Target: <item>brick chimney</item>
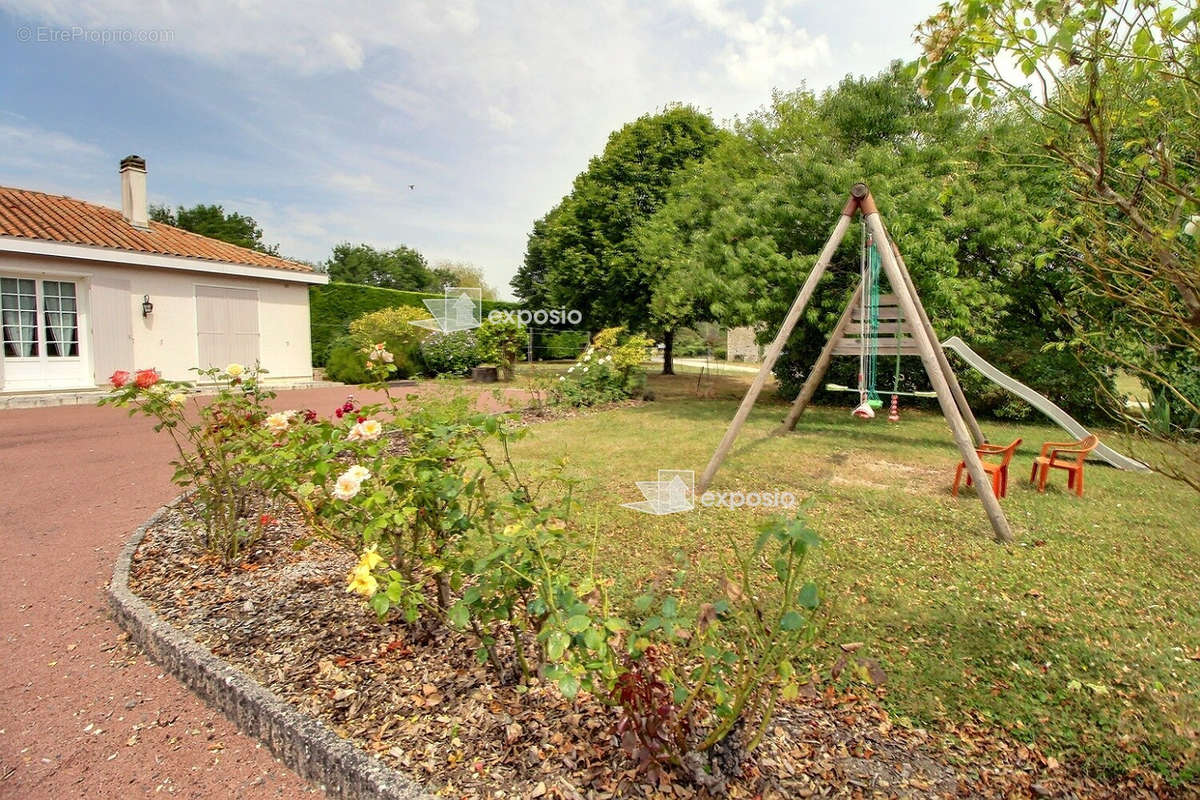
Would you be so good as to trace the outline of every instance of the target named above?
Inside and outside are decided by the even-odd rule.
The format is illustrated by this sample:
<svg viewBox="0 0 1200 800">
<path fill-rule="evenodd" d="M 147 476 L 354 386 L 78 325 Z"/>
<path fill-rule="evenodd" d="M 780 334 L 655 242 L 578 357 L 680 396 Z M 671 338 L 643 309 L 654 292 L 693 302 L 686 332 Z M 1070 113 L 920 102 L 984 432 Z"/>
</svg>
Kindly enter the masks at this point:
<svg viewBox="0 0 1200 800">
<path fill-rule="evenodd" d="M 138 155 L 130 155 L 120 161 L 122 208 L 123 218 L 136 228 L 149 229 L 148 208 L 146 181 L 146 161 Z"/>
</svg>

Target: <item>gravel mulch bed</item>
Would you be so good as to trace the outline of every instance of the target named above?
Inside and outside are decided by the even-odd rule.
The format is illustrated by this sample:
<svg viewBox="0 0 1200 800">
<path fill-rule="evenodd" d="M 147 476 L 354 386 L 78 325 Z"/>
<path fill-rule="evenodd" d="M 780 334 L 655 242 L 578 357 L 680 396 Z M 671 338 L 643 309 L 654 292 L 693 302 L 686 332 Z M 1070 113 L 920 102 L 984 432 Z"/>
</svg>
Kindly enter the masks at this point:
<svg viewBox="0 0 1200 800">
<path fill-rule="evenodd" d="M 586 694 L 568 702 L 550 685 L 502 685 L 474 659 L 475 642 L 445 629 L 393 622 L 380 624 L 358 596 L 345 592 L 346 576 L 356 561 L 352 555 L 321 541 L 299 551 L 292 546 L 305 532 L 297 516 L 281 511 L 244 564 L 229 568 L 198 550 L 187 524 L 188 507 L 183 504 L 148 532 L 131 567 L 131 588 L 167 620 L 290 703 L 326 723 L 334 732 L 449 798 L 513 798 L 708 797 L 711 791 L 668 776 L 649 786 L 635 774 L 630 760 L 613 744 L 614 711 Z M 1080 776 L 1037 751 L 966 725 L 940 735 L 896 724 L 876 702 L 883 689 L 846 691 L 829 686 L 782 706 L 764 742 L 725 789 L 730 798 L 848 797 L 1153 797 L 1163 790 L 1145 778 L 1107 787 Z"/>
</svg>

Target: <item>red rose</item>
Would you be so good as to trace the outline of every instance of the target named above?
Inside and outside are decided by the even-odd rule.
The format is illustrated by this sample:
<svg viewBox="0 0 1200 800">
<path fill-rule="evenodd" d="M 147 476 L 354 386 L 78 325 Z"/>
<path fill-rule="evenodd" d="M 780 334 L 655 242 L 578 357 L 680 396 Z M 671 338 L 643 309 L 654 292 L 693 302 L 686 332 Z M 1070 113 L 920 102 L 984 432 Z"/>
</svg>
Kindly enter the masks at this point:
<svg viewBox="0 0 1200 800">
<path fill-rule="evenodd" d="M 318 418 L 318 415 L 316 411 L 312 409 L 309 409 L 304 412 L 304 418 L 306 422 L 316 422 Z"/>
<path fill-rule="evenodd" d="M 129 382 L 131 375 L 128 371 L 122 370 L 116 370 L 110 378 L 113 388 L 121 388 Z"/>
<path fill-rule="evenodd" d="M 160 376 L 156 369 L 145 369 L 137 372 L 134 379 L 138 387 L 142 389 L 148 389 L 159 381 Z"/>
<path fill-rule="evenodd" d="M 366 417 L 360 415 L 360 416 L 357 417 L 357 423 L 361 423 L 366 421 Z"/>
<path fill-rule="evenodd" d="M 345 413 L 343 408 L 337 408 L 334 413 L 338 419 L 342 418 L 344 414 Z"/>
</svg>

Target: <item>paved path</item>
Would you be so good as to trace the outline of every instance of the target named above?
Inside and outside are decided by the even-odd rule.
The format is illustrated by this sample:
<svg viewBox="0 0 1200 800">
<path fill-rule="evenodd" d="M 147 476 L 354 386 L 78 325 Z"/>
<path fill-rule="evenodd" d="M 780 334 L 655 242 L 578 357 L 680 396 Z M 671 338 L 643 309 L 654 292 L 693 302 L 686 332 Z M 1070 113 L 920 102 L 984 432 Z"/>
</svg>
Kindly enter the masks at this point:
<svg viewBox="0 0 1200 800">
<path fill-rule="evenodd" d="M 676 366 L 683 366 L 698 370 L 706 368 L 715 374 L 725 374 L 738 373 L 755 374 L 760 371 L 761 365 L 752 363 L 716 360 L 706 361 L 702 358 L 682 357 L 675 357 L 672 362 Z M 652 359 L 651 364 L 661 365 L 663 362 L 661 357 Z"/>
<path fill-rule="evenodd" d="M 172 451 L 169 440 L 155 434 L 149 421 L 114 408 L 80 406 L 0 411 L 0 799 L 189 797 L 193 798 L 281 798 L 321 796 L 235 727 L 128 644 L 109 617 L 104 593 L 116 556 L 132 530 L 178 491 L 170 482 Z M 281 392 L 277 408 L 314 408 L 327 414 L 346 397 L 347 388 Z"/>
</svg>

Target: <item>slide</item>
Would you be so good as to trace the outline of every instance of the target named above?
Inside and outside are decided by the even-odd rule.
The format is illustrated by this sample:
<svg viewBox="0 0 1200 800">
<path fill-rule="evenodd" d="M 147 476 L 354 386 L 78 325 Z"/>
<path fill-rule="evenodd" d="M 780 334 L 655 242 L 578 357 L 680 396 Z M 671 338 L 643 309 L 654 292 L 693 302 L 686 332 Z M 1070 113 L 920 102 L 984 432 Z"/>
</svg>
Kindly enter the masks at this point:
<svg viewBox="0 0 1200 800">
<path fill-rule="evenodd" d="M 974 351 L 956 335 L 941 343 L 942 348 L 953 350 L 971 366 L 990 380 L 1027 402 L 1077 439 L 1089 436 L 1089 431 L 1057 405 L 1031 388 L 1000 371 Z M 1141 462 L 1123 455 L 1102 443 L 1093 450 L 1091 455 L 1121 469 L 1140 471 L 1148 471 L 1148 467 Z"/>
</svg>

